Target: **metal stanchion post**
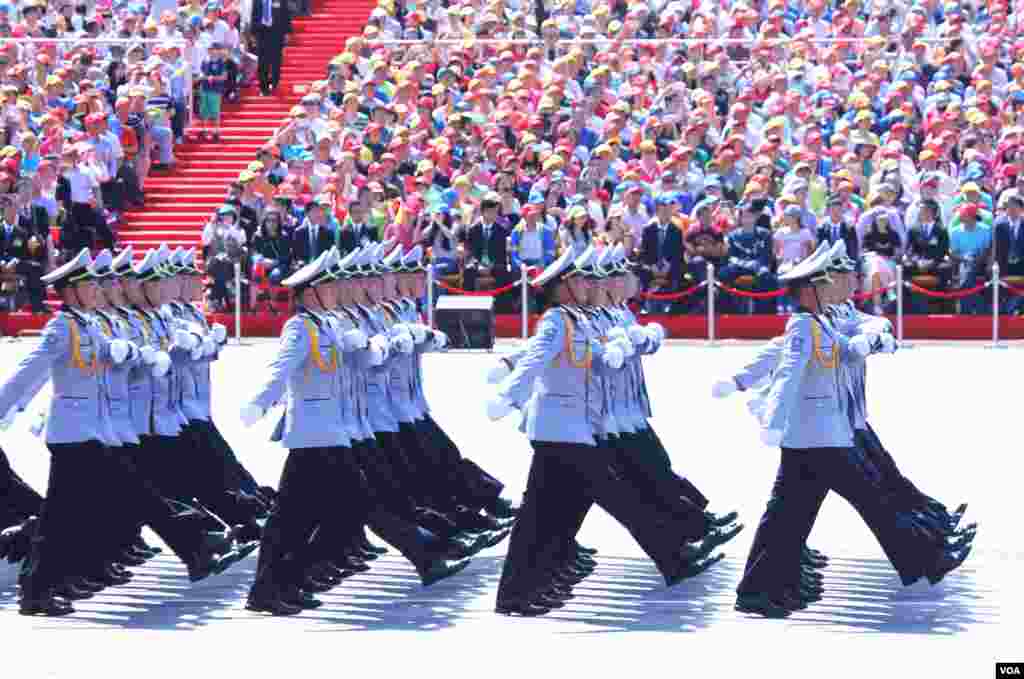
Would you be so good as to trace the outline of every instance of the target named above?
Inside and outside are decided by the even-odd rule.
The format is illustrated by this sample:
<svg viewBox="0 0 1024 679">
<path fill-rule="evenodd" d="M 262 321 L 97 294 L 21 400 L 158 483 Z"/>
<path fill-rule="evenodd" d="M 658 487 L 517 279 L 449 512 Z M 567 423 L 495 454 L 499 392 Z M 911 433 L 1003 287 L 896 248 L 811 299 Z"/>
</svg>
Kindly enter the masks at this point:
<svg viewBox="0 0 1024 679">
<path fill-rule="evenodd" d="M 234 262 L 235 284 L 235 345 L 242 345 L 241 336 L 241 302 L 242 298 L 241 271 L 241 266 L 239 261 Z"/>
<path fill-rule="evenodd" d="M 426 314 L 428 327 L 433 328 L 434 304 L 434 268 L 432 264 L 427 265 L 427 284 L 426 288 L 427 302 L 427 307 Z"/>
<path fill-rule="evenodd" d="M 521 336 L 523 340 L 528 339 L 529 331 L 529 296 L 527 274 L 527 267 L 521 265 L 521 277 L 520 281 L 521 289 Z"/>
<path fill-rule="evenodd" d="M 715 308 L 716 286 L 714 266 L 710 263 L 707 264 L 707 306 L 708 346 L 714 346 L 716 342 L 715 322 L 716 318 Z"/>
<path fill-rule="evenodd" d="M 998 263 L 993 263 L 991 280 L 992 294 L 992 339 L 991 348 L 1006 348 L 1005 344 L 1000 343 L 999 338 L 999 299 L 1000 277 L 1000 269 Z"/>
<path fill-rule="evenodd" d="M 904 342 L 904 269 L 902 265 L 896 266 L 896 291 L 897 313 L 896 326 L 897 340 L 901 348 L 912 348 L 913 344 Z"/>
</svg>

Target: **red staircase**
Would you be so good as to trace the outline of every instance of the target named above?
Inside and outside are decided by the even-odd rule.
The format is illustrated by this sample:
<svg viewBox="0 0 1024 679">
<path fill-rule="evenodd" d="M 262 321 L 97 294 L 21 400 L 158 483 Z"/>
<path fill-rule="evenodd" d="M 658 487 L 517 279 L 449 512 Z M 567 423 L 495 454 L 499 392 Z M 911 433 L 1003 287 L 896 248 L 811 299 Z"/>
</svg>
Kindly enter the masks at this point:
<svg viewBox="0 0 1024 679">
<path fill-rule="evenodd" d="M 262 97 L 256 87 L 243 90 L 239 103 L 226 105 L 223 112 L 221 141 L 190 141 L 176 148 L 177 165 L 173 171 L 152 172 L 145 182 L 146 207 L 125 213 L 119 235 L 122 245 L 131 244 L 137 252 L 166 243 L 172 248 L 198 246 L 203 228 L 210 216 L 222 203 L 227 187 L 255 158 L 257 150 L 270 138 L 311 83 L 324 78 L 330 60 L 343 50 L 346 38 L 361 33 L 376 0 L 315 0 L 312 16 L 293 19 L 294 32 L 285 51 L 281 82 L 274 96 Z"/>
</svg>

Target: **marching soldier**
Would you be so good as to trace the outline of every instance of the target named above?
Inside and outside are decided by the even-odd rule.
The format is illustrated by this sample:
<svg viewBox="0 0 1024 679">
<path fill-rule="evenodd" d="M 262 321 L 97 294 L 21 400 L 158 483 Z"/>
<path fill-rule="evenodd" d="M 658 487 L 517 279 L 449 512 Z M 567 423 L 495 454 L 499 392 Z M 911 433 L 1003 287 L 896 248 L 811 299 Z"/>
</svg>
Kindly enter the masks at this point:
<svg viewBox="0 0 1024 679">
<path fill-rule="evenodd" d="M 241 408 L 241 418 L 244 426 L 250 426 L 263 417 L 274 404 L 285 401 L 285 413 L 279 425 L 281 443 L 290 450 L 279 483 L 277 503 L 265 527 L 256 576 L 248 597 L 247 609 L 277 615 L 293 615 L 322 604 L 303 588 L 311 561 L 310 541 L 322 518 L 336 511 L 347 517 L 358 516 L 362 488 L 357 477 L 341 474 L 333 461 L 352 441 L 342 421 L 337 367 L 339 359 L 333 336 L 319 316 L 335 304 L 330 274 L 324 266 L 330 253 L 326 252 L 281 282 L 295 291 L 297 302 L 296 314 L 285 324 L 278 353 L 270 365 L 268 378 L 251 400 Z M 338 498 L 344 498 L 348 506 L 339 506 Z"/>
<path fill-rule="evenodd" d="M 418 342 L 412 355 L 413 364 L 412 385 L 412 406 L 415 412 L 413 423 L 422 445 L 447 464 L 449 489 L 459 502 L 468 507 L 481 510 L 497 520 L 497 525 L 508 525 L 507 520 L 514 516 L 515 510 L 512 500 L 502 497 L 503 484 L 470 459 L 464 457 L 451 439 L 432 417 L 423 386 L 422 355 L 427 352 L 444 350 L 449 342 L 444 332 L 424 326 L 416 302 L 425 295 L 426 275 L 422 246 L 417 245 L 402 257 L 397 272 L 397 279 L 399 299 L 394 302 L 396 313 L 411 329 Z"/>
<path fill-rule="evenodd" d="M 602 440 L 604 424 L 594 420 L 603 394 L 591 377 L 596 373 L 620 370 L 626 355 L 620 337 L 601 344 L 577 308 L 585 302 L 587 285 L 580 270 L 589 264 L 588 258 L 575 259 L 573 250 L 568 250 L 532 282 L 551 302 L 512 373 L 499 384 L 497 396 L 487 404 L 488 416 L 493 420 L 502 418 L 518 406 L 525 408 L 522 427 L 535 450 L 522 508 L 518 512 L 498 592 L 496 612 L 528 616 L 543 615 L 573 596 L 568 591 L 587 574 L 586 564 L 580 563 L 574 541 L 582 505 L 594 501 L 626 526 L 655 562 L 670 587 L 714 562 L 707 558 L 715 543 L 695 544 L 687 539 L 695 531 L 692 522 L 659 510 L 611 472 L 613 453 Z"/>
<path fill-rule="evenodd" d="M 845 255 L 845 245 L 838 241 L 828 253 L 827 272 L 836 280 L 835 295 L 829 296 L 826 314 L 837 330 L 850 338 L 849 343 L 854 349 L 838 369 L 851 414 L 859 468 L 884 499 L 884 506 L 901 517 L 895 524 L 888 521 L 871 526 L 906 586 L 925 576 L 934 584 L 963 562 L 969 552 L 976 526 L 972 525 L 962 531 L 954 531 L 966 505 L 947 518 L 944 505 L 922 493 L 901 475 L 866 421 L 865 380 L 866 363 L 862 358 L 870 353 L 895 351 L 896 345 L 889 320 L 859 312 L 853 307 L 850 296 L 855 289 L 854 265 Z M 714 385 L 713 396 L 720 397 L 755 384 L 767 377 L 778 363 L 781 342 L 773 341 L 760 351 L 753 361 L 730 380 L 722 381 Z M 806 540 L 827 488 L 812 501 L 813 509 L 805 517 L 806 524 L 802 531 Z M 806 589 L 817 589 L 808 579 L 807 547 L 804 547 L 804 569 L 802 575 Z M 763 404 L 755 404 L 753 411 L 760 412 Z M 903 530 L 909 522 L 915 527 L 910 531 Z"/>
</svg>

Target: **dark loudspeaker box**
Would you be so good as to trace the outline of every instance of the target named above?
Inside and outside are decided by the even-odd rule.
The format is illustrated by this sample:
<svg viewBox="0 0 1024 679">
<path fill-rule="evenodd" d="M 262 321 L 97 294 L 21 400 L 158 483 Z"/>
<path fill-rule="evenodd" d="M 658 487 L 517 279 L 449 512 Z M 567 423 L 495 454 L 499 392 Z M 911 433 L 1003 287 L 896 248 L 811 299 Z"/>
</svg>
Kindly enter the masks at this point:
<svg viewBox="0 0 1024 679">
<path fill-rule="evenodd" d="M 452 348 L 493 350 L 495 331 L 494 298 L 485 296 L 467 296 L 445 295 L 439 298 L 435 309 L 434 320 L 436 327 L 447 334 Z"/>
</svg>

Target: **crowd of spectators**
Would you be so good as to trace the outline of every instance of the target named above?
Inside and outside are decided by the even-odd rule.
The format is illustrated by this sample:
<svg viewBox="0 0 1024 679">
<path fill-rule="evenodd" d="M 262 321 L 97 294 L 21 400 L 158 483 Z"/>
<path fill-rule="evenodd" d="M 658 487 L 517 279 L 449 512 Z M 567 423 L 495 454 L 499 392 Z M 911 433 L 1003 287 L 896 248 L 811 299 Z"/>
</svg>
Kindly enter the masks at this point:
<svg viewBox="0 0 1024 679">
<path fill-rule="evenodd" d="M 0 190 L 3 220 L 0 230 L 0 310 L 25 307 L 38 312 L 46 312 L 39 277 L 80 247 L 118 247 L 118 227 L 124 210 L 145 204 L 144 180 L 152 172 L 175 167 L 175 147 L 184 142 L 190 102 L 208 123 L 201 132 L 219 133 L 219 109 L 204 92 L 211 90 L 228 99 L 237 99 L 240 86 L 254 77 L 257 62 L 250 49 L 251 0 L 206 3 L 195 0 L 21 0 L 0 3 Z"/>
<path fill-rule="evenodd" d="M 772 0 L 748 2 L 629 0 L 379 0 L 361 36 L 352 37 L 235 184 L 204 230 L 214 305 L 228 304 L 231 264 L 239 260 L 254 290 L 266 291 L 296 266 L 333 244 L 346 251 L 361 242 L 394 237 L 406 246 L 424 243 L 446 285 L 468 289 L 499 286 L 517 277 L 520 265 L 544 266 L 566 247 L 622 243 L 643 263 L 645 292 L 680 292 L 704 281 L 709 265 L 727 286 L 754 291 L 774 291 L 779 275 L 822 241 L 844 240 L 859 265 L 866 307 L 877 312 L 892 304 L 897 266 L 921 289 L 970 289 L 997 264 L 1012 285 L 1024 274 L 1024 238 L 1020 226 L 1024 178 L 1024 14 L 1005 0 L 945 3 L 934 0 Z M 717 301 L 721 311 L 787 311 L 788 299 L 746 300 L 726 294 Z M 644 310 L 701 312 L 707 289 L 678 301 L 643 299 Z M 194 2 L 202 31 L 250 13 Z M 956 303 L 964 313 L 981 313 L 986 305 L 979 294 Z M 910 311 L 934 309 L 928 297 L 909 295 Z M 174 85 L 167 83 L 168 112 L 173 126 Z M 505 295 L 498 301 L 515 305 L 519 295 Z"/>
<path fill-rule="evenodd" d="M 644 264 L 643 287 L 647 292 L 674 292 L 700 284 L 711 264 L 717 280 L 737 289 L 775 291 L 778 276 L 821 242 L 842 239 L 859 264 L 866 307 L 877 312 L 892 305 L 897 265 L 918 287 L 940 291 L 975 287 L 998 261 L 1003 277 L 1024 276 L 1024 235 L 1021 231 L 1024 127 L 1024 16 L 1004 0 L 942 4 L 934 0 L 774 0 L 747 2 L 630 0 L 380 0 L 361 36 L 352 37 L 233 188 L 235 197 L 206 231 L 235 234 L 255 281 L 268 285 L 331 244 L 346 252 L 357 243 L 394 237 L 404 245 L 426 244 L 440 279 L 463 289 L 502 285 L 518 276 L 520 265 L 544 266 L 566 247 L 621 243 Z M 788 311 L 787 299 L 719 296 L 722 311 Z M 645 310 L 701 312 L 705 290 L 681 300 L 642 300 Z M 957 303 L 964 313 L 984 311 L 980 293 Z M 910 311 L 936 309 L 929 297 L 909 295 Z"/>
</svg>

